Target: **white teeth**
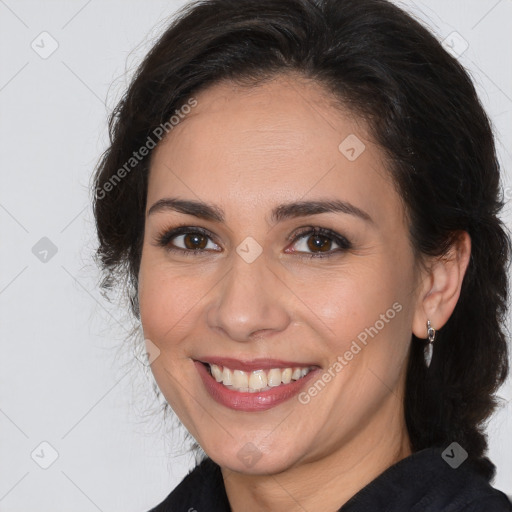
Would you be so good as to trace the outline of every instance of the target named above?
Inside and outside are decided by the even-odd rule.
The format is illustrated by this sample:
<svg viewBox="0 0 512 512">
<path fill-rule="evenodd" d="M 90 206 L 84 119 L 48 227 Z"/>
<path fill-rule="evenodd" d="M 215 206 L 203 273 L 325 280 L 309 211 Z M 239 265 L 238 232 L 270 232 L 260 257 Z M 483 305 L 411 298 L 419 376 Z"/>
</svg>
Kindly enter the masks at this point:
<svg viewBox="0 0 512 512">
<path fill-rule="evenodd" d="M 256 390 L 259 390 L 267 386 L 267 376 L 263 370 L 252 371 L 249 378 L 249 388 Z"/>
<path fill-rule="evenodd" d="M 292 372 L 292 368 L 287 368 L 282 371 L 282 383 L 287 384 L 291 382 Z"/>
<path fill-rule="evenodd" d="M 301 369 L 299 368 L 295 368 L 292 373 L 292 377 L 291 375 L 292 380 L 297 380 L 302 376 Z"/>
<path fill-rule="evenodd" d="M 228 368 L 224 367 L 223 371 L 222 372 L 222 381 L 224 385 L 232 385 L 232 371 Z"/>
<path fill-rule="evenodd" d="M 270 387 L 275 387 L 280 385 L 281 383 L 281 379 L 282 373 L 280 369 L 272 369 L 268 372 L 267 379 L 267 385 Z"/>
<path fill-rule="evenodd" d="M 234 370 L 233 375 L 233 380 L 232 385 L 237 388 L 248 388 L 249 384 L 249 381 L 247 373 L 243 371 L 239 370 Z"/>
<path fill-rule="evenodd" d="M 251 372 L 247 372 L 240 370 L 232 370 L 226 367 L 222 367 L 214 364 L 209 365 L 212 376 L 215 380 L 230 388 L 238 391 L 247 392 L 267 391 L 273 387 L 276 387 L 282 384 L 289 384 L 292 380 L 296 381 L 307 375 L 313 369 L 309 367 L 281 368 L 275 368 L 268 370 L 256 370 Z"/>
<path fill-rule="evenodd" d="M 221 369 L 216 365 L 212 364 L 211 367 L 211 371 L 212 375 L 215 379 L 217 382 L 221 382 L 223 379 L 223 373 Z"/>
</svg>

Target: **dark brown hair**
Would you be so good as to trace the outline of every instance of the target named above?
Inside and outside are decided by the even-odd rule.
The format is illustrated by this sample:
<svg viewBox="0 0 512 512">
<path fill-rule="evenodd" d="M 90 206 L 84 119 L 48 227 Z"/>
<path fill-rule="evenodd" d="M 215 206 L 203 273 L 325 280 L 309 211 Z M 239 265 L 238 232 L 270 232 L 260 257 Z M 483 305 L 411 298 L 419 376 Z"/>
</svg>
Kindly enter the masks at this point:
<svg viewBox="0 0 512 512">
<path fill-rule="evenodd" d="M 459 442 L 487 478 L 493 477 L 494 467 L 485 456 L 487 445 L 483 427 L 496 405 L 495 393 L 508 374 L 508 360 L 504 320 L 507 306 L 507 269 L 511 242 L 498 216 L 503 204 L 500 187 L 500 175 L 491 127 L 470 79 L 458 61 L 449 55 L 427 29 L 386 0 L 213 0 L 189 4 L 169 27 L 142 62 L 128 90 L 110 117 L 110 147 L 103 155 L 94 178 L 94 210 L 99 240 L 97 258 L 104 271 L 103 287 L 109 288 L 128 278 L 133 312 L 138 316 L 137 279 L 142 246 L 150 153 L 129 167 L 125 164 L 196 91 L 224 79 L 253 84 L 281 73 L 293 72 L 322 84 L 351 111 L 367 121 L 374 137 L 390 161 L 390 172 L 404 202 L 410 223 L 410 238 L 418 256 L 443 256 L 461 230 L 470 233 L 473 249 L 458 304 L 446 325 L 438 332 L 432 364 L 428 372 L 423 360 L 424 341 L 412 335 L 405 396 L 405 414 L 413 450 Z"/>
</svg>

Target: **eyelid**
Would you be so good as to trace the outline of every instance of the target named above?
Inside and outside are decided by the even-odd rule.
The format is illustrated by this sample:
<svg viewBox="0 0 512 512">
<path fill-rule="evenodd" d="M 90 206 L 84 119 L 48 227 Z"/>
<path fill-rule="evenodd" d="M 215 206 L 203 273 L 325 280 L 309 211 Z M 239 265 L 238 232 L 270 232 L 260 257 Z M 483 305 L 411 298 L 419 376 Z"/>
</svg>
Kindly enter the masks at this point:
<svg viewBox="0 0 512 512">
<path fill-rule="evenodd" d="M 344 236 L 330 229 L 317 226 L 310 225 L 294 231 L 287 239 L 294 244 L 307 235 L 309 236 L 320 235 L 330 239 L 336 243 L 339 247 L 338 249 L 327 251 L 325 252 L 311 253 L 299 251 L 294 251 L 295 254 L 306 257 L 329 257 L 352 248 L 351 242 Z"/>
<path fill-rule="evenodd" d="M 300 238 L 307 234 L 317 234 L 332 238 L 337 239 L 345 243 L 349 243 L 345 237 L 338 233 L 330 229 L 319 226 L 309 225 L 298 228 L 287 237 L 288 241 L 294 241 L 298 238 Z"/>
<path fill-rule="evenodd" d="M 215 245 L 220 246 L 220 245 L 216 240 L 216 236 L 207 229 L 197 226 L 192 226 L 188 224 L 182 224 L 166 229 L 164 229 L 155 235 L 154 240 L 155 244 L 170 250 L 180 251 L 183 253 L 192 253 L 207 252 L 207 250 L 199 250 L 185 249 L 178 247 L 171 247 L 170 244 L 171 240 L 181 235 L 193 233 L 198 233 L 210 239 Z"/>
</svg>

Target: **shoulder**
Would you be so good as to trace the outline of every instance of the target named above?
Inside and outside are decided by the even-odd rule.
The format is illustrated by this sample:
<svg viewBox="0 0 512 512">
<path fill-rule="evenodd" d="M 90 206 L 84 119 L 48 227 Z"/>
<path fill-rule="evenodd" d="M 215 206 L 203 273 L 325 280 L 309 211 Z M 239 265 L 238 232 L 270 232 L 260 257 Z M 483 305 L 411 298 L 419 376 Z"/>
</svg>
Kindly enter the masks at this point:
<svg viewBox="0 0 512 512">
<path fill-rule="evenodd" d="M 416 468 L 421 468 L 428 482 L 427 486 L 418 488 L 418 503 L 427 505 L 424 511 L 435 512 L 445 511 L 450 512 L 512 512 L 512 504 L 504 493 L 493 487 L 487 477 L 482 473 L 480 464 L 468 459 L 458 465 L 453 463 L 445 449 L 439 447 L 435 447 L 416 454 L 412 461 Z M 494 474 L 494 466 L 488 461 L 492 468 Z"/>
<path fill-rule="evenodd" d="M 512 498 L 508 498 L 504 493 L 495 489 L 492 489 L 493 492 L 480 497 L 470 502 L 465 507 L 461 509 L 461 512 L 512 512 Z"/>
<path fill-rule="evenodd" d="M 389 468 L 359 492 L 341 508 L 339 512 L 363 512 L 369 510 L 386 510 L 416 512 L 512 512 L 512 505 L 504 493 L 494 488 L 483 474 L 479 465 L 469 460 L 455 464 L 451 457 L 447 457 L 445 448 L 440 447 L 423 449 L 400 461 Z"/>
<path fill-rule="evenodd" d="M 226 495 L 221 471 L 219 466 L 208 457 L 187 474 L 177 487 L 167 496 L 165 500 L 148 512 L 195 512 L 203 510 L 207 510 L 213 512 L 230 512 L 229 503 Z"/>
<path fill-rule="evenodd" d="M 481 473 L 478 465 L 469 460 L 463 463 L 460 467 L 453 468 L 444 462 L 437 466 L 432 466 L 438 468 L 437 485 L 433 493 L 437 498 L 440 504 L 444 500 L 452 506 L 446 507 L 446 511 L 461 512 L 512 512 L 512 504 L 504 493 L 492 486 L 488 478 Z M 431 454 L 435 457 L 439 455 L 439 450 L 434 450 Z"/>
</svg>

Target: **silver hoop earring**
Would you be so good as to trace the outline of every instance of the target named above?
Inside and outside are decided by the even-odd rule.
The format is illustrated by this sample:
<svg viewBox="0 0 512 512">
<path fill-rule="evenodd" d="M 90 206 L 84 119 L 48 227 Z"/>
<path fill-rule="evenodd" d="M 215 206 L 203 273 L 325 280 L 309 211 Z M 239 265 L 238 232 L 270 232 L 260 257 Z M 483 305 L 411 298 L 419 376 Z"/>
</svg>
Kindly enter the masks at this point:
<svg viewBox="0 0 512 512">
<path fill-rule="evenodd" d="M 436 330 L 431 326 L 430 320 L 427 320 L 427 336 L 428 342 L 424 350 L 424 355 L 427 368 L 430 366 L 433 354 L 433 346 L 435 339 L 436 334 Z"/>
</svg>

